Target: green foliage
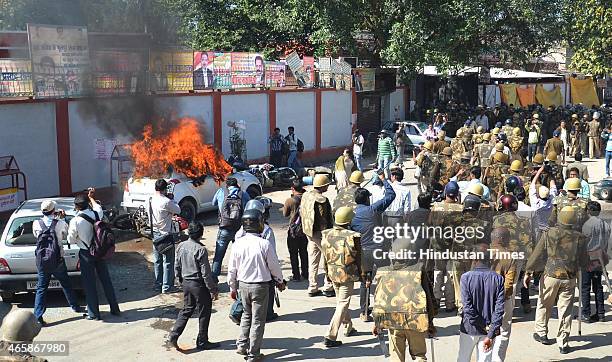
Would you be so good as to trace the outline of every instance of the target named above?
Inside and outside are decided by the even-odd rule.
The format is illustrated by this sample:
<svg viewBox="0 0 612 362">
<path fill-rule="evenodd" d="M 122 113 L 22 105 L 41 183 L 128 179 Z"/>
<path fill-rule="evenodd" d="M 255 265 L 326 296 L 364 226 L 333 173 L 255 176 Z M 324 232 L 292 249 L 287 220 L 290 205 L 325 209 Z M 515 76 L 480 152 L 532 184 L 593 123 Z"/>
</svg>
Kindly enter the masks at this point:
<svg viewBox="0 0 612 362">
<path fill-rule="evenodd" d="M 570 68 L 578 71 L 584 73 L 596 75 L 612 74 L 612 7 L 609 0 L 568 0 L 565 8 L 564 15 L 568 25 L 566 37 L 569 45 L 574 52 L 571 62 Z"/>
</svg>

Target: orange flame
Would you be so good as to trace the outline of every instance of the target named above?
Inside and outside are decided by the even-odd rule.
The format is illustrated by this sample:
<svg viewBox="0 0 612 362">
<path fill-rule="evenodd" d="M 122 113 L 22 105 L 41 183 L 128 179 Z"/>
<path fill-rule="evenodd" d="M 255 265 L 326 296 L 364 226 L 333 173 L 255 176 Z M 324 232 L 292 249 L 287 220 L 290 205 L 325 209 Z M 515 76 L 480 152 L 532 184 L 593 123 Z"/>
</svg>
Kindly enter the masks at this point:
<svg viewBox="0 0 612 362">
<path fill-rule="evenodd" d="M 212 145 L 204 143 L 200 131 L 198 122 L 191 118 L 184 118 L 179 121 L 178 126 L 170 130 L 168 134 L 157 136 L 153 134 L 153 127 L 147 124 L 143 131 L 143 139 L 132 144 L 130 148 L 135 166 L 134 171 L 134 177 L 148 176 L 152 177 L 165 175 L 170 167 L 177 173 L 181 173 L 191 178 L 196 178 L 206 175 L 214 178 L 216 182 L 221 182 L 232 172 L 232 168 L 224 159 L 222 154 L 215 149 Z"/>
</svg>

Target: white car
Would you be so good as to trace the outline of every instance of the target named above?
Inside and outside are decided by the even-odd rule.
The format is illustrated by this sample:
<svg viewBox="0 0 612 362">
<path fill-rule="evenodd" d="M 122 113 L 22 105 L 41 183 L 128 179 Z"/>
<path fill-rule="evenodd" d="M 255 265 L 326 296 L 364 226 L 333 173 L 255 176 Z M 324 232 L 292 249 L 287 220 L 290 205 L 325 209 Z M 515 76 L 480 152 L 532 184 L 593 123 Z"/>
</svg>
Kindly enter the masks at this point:
<svg viewBox="0 0 612 362">
<path fill-rule="evenodd" d="M 425 122 L 395 122 L 404 124 L 404 129 L 407 136 L 409 140 L 407 144 L 408 151 L 417 146 L 425 144 L 426 139 L 422 134 L 427 130 L 428 126 Z M 445 141 L 450 142 L 452 138 L 445 136 Z"/>
<path fill-rule="evenodd" d="M 68 223 L 76 214 L 74 207 L 74 198 L 54 198 L 50 199 L 34 199 L 25 201 L 13 212 L 6 225 L 0 239 L 0 296 L 4 302 L 10 302 L 16 292 L 35 292 L 37 282 L 37 271 L 35 253 L 37 241 L 32 232 L 32 224 L 42 217 L 41 208 L 42 201 L 51 200 L 56 202 L 56 209 L 63 209 L 66 213 L 65 221 Z M 68 272 L 73 288 L 80 289 L 81 285 L 80 279 L 81 273 L 79 269 L 78 256 L 79 248 L 75 245 L 68 245 L 67 240 L 63 240 L 64 256 Z M 59 282 L 52 278 L 48 289 L 61 289 Z"/>
<path fill-rule="evenodd" d="M 165 178 L 171 188 L 175 199 L 181 208 L 181 216 L 189 221 L 193 221 L 198 213 L 218 209 L 212 203 L 213 196 L 219 188 L 225 186 L 216 183 L 212 177 L 206 177 L 200 182 L 194 182 L 189 178 L 181 174 L 172 173 L 169 177 Z M 154 186 L 157 179 L 153 178 L 135 178 L 131 177 L 128 181 L 125 188 L 121 205 L 127 212 L 131 212 L 143 207 L 147 208 L 149 198 L 153 196 L 155 192 Z M 241 189 L 247 192 L 251 198 L 262 195 L 262 188 L 258 178 L 246 171 L 240 171 L 229 176 L 236 178 Z"/>
</svg>

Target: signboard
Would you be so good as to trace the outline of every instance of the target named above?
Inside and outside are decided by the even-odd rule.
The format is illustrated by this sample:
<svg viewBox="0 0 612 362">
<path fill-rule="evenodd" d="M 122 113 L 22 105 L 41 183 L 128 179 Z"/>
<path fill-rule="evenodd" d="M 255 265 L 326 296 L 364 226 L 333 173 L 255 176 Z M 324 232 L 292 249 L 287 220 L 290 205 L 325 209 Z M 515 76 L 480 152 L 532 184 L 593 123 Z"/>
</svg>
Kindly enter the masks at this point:
<svg viewBox="0 0 612 362">
<path fill-rule="evenodd" d="M 33 95 L 32 85 L 31 62 L 29 59 L 0 59 L 0 97 L 12 97 L 29 96 Z"/>
<path fill-rule="evenodd" d="M 286 60 L 287 64 L 294 76 L 299 87 L 305 87 L 309 84 L 312 84 L 312 81 L 309 79 L 301 60 L 298 54 L 295 51 L 287 56 Z"/>
<path fill-rule="evenodd" d="M 332 59 L 328 57 L 319 58 L 319 88 L 325 88 L 330 87 L 331 71 L 331 65 Z"/>
<path fill-rule="evenodd" d="M 34 92 L 37 97 L 48 97 L 79 96 L 88 93 L 89 89 L 88 75 L 89 69 L 89 53 L 87 31 L 86 27 L 57 26 L 28 24 L 27 29 L 29 41 L 31 58 L 33 66 Z"/>
<path fill-rule="evenodd" d="M 376 68 L 357 68 L 353 70 L 354 76 L 355 88 L 357 92 L 368 91 L 375 91 L 375 84 Z"/>
<path fill-rule="evenodd" d="M 13 210 L 17 208 L 19 204 L 18 189 L 14 188 L 4 189 L 0 190 L 0 212 L 6 211 Z"/>
<path fill-rule="evenodd" d="M 232 88 L 232 79 L 231 74 L 232 70 L 231 65 L 231 53 L 215 52 L 213 62 L 213 87 L 216 89 L 223 89 Z"/>
<path fill-rule="evenodd" d="M 265 61 L 265 83 L 266 87 L 284 87 L 286 82 L 285 75 L 285 70 L 286 66 L 283 62 Z"/>
<path fill-rule="evenodd" d="M 117 143 L 117 139 L 96 138 L 94 141 L 94 159 L 99 160 L 108 160 L 111 158 L 112 152 Z"/>
<path fill-rule="evenodd" d="M 314 78 L 314 72 L 315 68 L 314 61 L 314 57 L 304 56 L 303 58 L 302 65 L 307 76 L 307 82 L 306 86 L 308 87 L 312 87 L 313 86 Z"/>
<path fill-rule="evenodd" d="M 491 77 L 490 68 L 487 66 L 481 66 L 480 69 L 479 78 L 479 82 L 482 84 L 489 84 L 491 81 Z M 481 99 L 483 98 L 478 98 Z"/>
<path fill-rule="evenodd" d="M 215 52 L 206 52 L 198 51 L 193 53 L 193 75 L 194 89 L 198 90 L 207 89 L 212 89 L 214 86 L 214 66 Z"/>
<path fill-rule="evenodd" d="M 156 93 L 164 92 L 187 91 L 193 89 L 193 52 L 185 50 L 175 50 L 169 49 L 167 50 L 151 50 L 149 60 L 149 91 Z"/>
<path fill-rule="evenodd" d="M 93 50 L 91 53 L 91 67 L 93 72 L 92 83 L 94 94 L 99 95 L 124 94 L 133 94 L 145 89 L 144 66 L 144 60 L 143 53 L 135 51 L 111 50 Z"/>
<path fill-rule="evenodd" d="M 342 90 L 350 89 L 352 85 L 352 70 L 351 66 L 347 63 L 343 61 L 333 60 L 331 66 L 331 75 L 330 86 L 335 85 L 335 89 Z"/>
<path fill-rule="evenodd" d="M 259 87 L 263 87 L 265 80 L 264 78 L 265 72 L 263 56 L 255 53 L 245 53 L 231 52 L 231 66 L 232 88 Z"/>
</svg>

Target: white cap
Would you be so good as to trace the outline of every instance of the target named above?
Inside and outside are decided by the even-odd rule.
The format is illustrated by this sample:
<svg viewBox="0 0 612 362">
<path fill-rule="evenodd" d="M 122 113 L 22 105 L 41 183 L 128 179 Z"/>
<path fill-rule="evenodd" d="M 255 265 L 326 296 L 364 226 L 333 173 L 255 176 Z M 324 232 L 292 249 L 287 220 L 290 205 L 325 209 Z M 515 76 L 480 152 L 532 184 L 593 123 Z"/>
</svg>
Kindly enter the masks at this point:
<svg viewBox="0 0 612 362">
<path fill-rule="evenodd" d="M 598 112 L 594 112 L 593 117 L 593 119 L 599 119 L 600 117 L 600 113 Z"/>
<path fill-rule="evenodd" d="M 548 187 L 544 186 L 540 186 L 538 192 L 540 198 L 543 199 L 547 199 L 550 193 L 550 191 Z"/>
<path fill-rule="evenodd" d="M 54 210 L 56 206 L 56 203 L 52 200 L 46 200 L 42 202 L 41 207 L 41 211 L 44 212 L 49 212 Z"/>
</svg>

